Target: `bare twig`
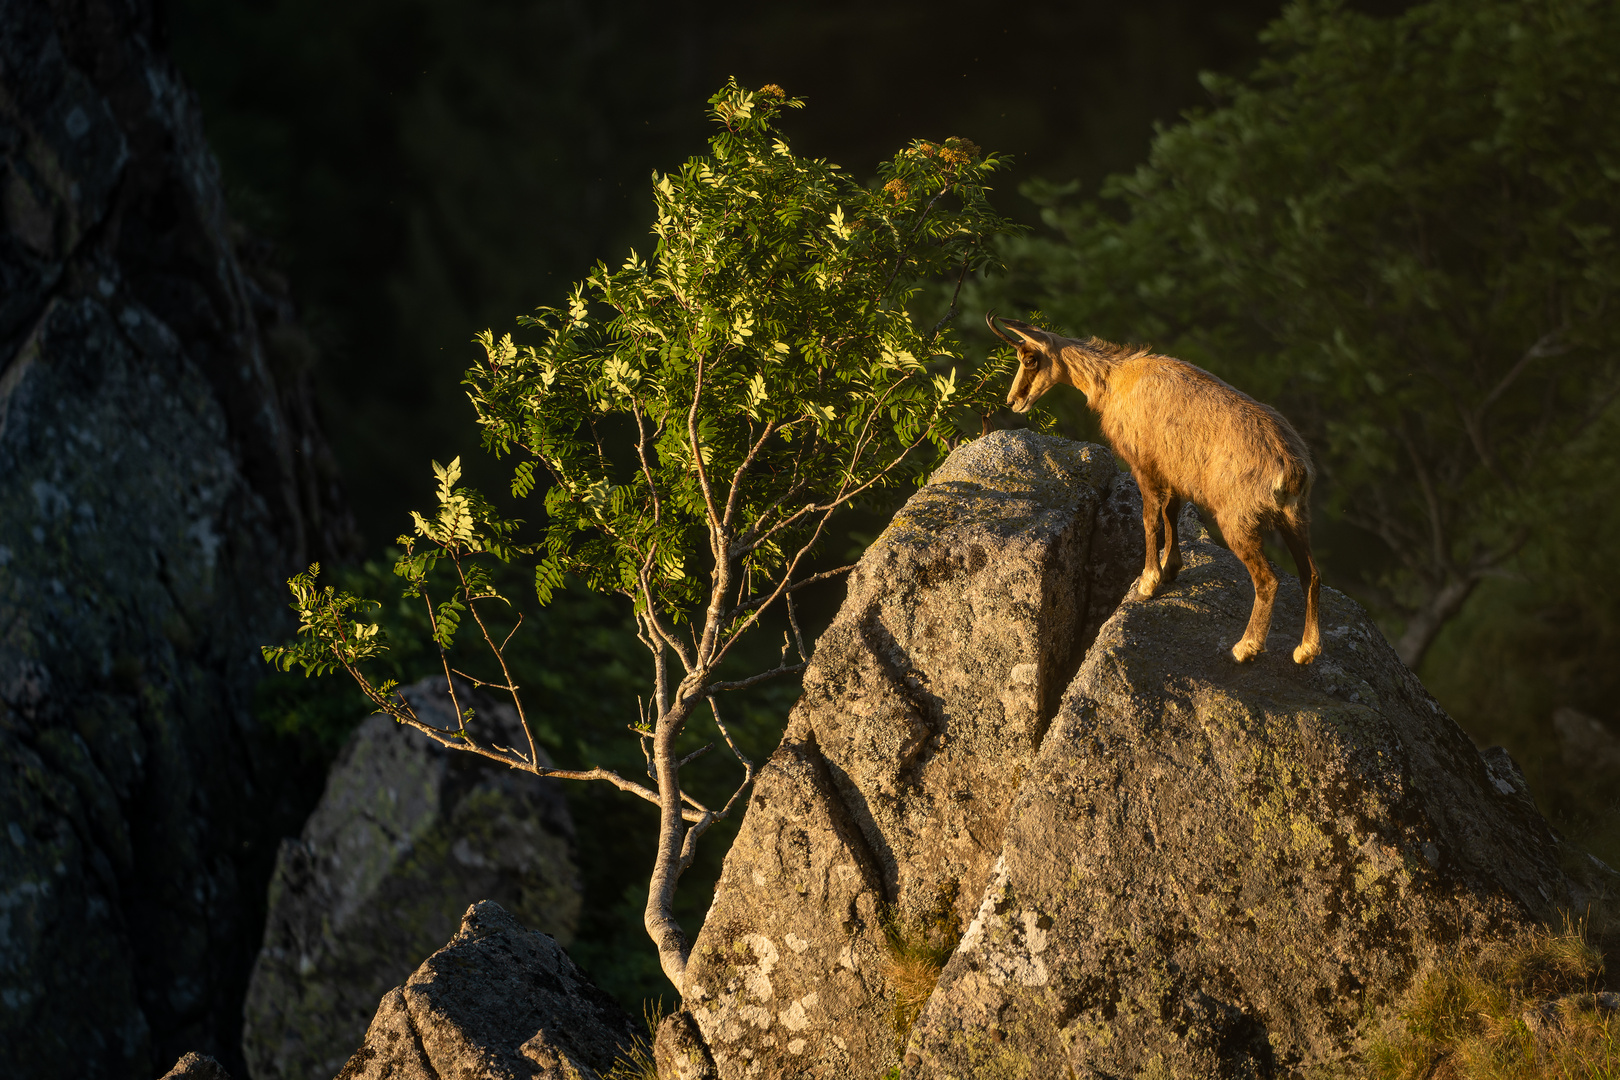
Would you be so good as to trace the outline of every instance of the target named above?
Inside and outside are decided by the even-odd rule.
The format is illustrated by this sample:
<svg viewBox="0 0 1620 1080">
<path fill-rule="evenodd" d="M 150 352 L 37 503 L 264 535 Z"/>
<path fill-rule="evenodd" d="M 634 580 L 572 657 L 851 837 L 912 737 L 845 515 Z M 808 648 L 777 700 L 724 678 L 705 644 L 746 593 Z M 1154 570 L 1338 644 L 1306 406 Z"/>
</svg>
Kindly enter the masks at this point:
<svg viewBox="0 0 1620 1080">
<path fill-rule="evenodd" d="M 715 693 L 746 688 L 771 679 L 783 676 L 802 673 L 808 665 L 802 662 L 794 665 L 783 665 L 741 680 L 711 683 L 703 691 L 703 696 L 709 696 Z"/>
<path fill-rule="evenodd" d="M 931 342 L 940 332 L 955 316 L 957 312 L 957 302 L 969 265 L 969 257 L 965 255 L 963 260 L 952 299 L 947 311 L 930 331 L 927 340 Z"/>
<path fill-rule="evenodd" d="M 501 650 L 503 651 L 522 624 L 524 615 L 520 612 L 514 625 L 502 643 Z"/>
<path fill-rule="evenodd" d="M 692 761 L 707 753 L 713 749 L 714 744 L 711 742 L 705 744 L 679 760 L 677 764 L 677 768 L 682 768 Z"/>
<path fill-rule="evenodd" d="M 688 440 L 694 459 L 694 466 L 705 501 L 711 530 L 719 530 L 722 520 L 716 508 L 711 487 L 702 457 L 702 451 L 697 432 L 697 417 L 701 396 L 704 368 L 704 357 L 700 354 L 696 361 L 694 386 L 692 402 L 688 415 Z"/>
<path fill-rule="evenodd" d="M 721 718 L 715 698 L 710 694 L 708 701 L 715 723 L 726 743 L 737 760 L 744 765 L 745 769 L 751 774 L 754 764 L 739 749 L 729 729 Z"/>
<path fill-rule="evenodd" d="M 808 661 L 808 653 L 805 647 L 803 636 L 797 619 L 792 597 L 792 589 L 783 596 L 788 618 L 801 661 Z"/>
<path fill-rule="evenodd" d="M 759 452 L 769 438 L 780 426 L 778 422 L 773 420 L 766 424 L 758 439 L 753 442 L 746 456 L 733 475 L 727 501 L 722 527 L 729 530 L 733 523 L 739 494 L 742 488 L 742 480 L 747 473 Z"/>
<path fill-rule="evenodd" d="M 661 520 L 661 506 L 657 485 L 651 471 L 647 455 L 647 434 L 643 417 L 640 408 L 631 408 L 636 420 L 638 433 L 637 450 L 643 473 L 648 485 L 649 492 L 653 502 L 653 520 L 656 525 Z"/>
<path fill-rule="evenodd" d="M 494 683 L 484 680 L 463 671 L 452 668 L 453 673 L 477 687 L 482 687 L 509 692 L 517 692 L 518 687 Z"/>
<path fill-rule="evenodd" d="M 496 646 L 471 594 L 463 569 L 460 554 L 453 554 L 452 559 L 467 602 L 468 610 L 473 616 L 487 645 L 495 655 L 506 681 L 506 689 L 510 692 L 521 727 L 528 745 L 530 762 L 538 763 L 536 741 L 526 715 L 521 698 L 501 647 Z"/>
<path fill-rule="evenodd" d="M 858 563 L 852 563 L 840 567 L 815 574 L 791 585 L 786 592 L 791 593 L 828 579 L 848 572 L 856 567 Z M 771 594 L 761 593 L 739 603 L 732 613 L 735 614 L 752 609 L 775 595 L 774 590 Z"/>
</svg>

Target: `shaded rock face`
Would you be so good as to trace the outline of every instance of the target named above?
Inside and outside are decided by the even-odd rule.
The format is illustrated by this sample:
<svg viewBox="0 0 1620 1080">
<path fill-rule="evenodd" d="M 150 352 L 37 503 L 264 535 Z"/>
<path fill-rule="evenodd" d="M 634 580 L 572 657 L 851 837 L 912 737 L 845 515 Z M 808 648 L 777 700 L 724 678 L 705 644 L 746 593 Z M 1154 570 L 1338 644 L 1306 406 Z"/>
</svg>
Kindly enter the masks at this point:
<svg viewBox="0 0 1620 1080">
<path fill-rule="evenodd" d="M 1128 599 L 1103 628 L 1065 697 L 1010 816 L 994 878 L 909 1039 L 906 1076 L 947 1078 L 1162 1075 L 1209 1077 L 1294 1075 L 1340 1059 L 1352 1048 L 1364 1006 L 1385 1004 L 1450 945 L 1494 936 L 1579 902 L 1560 870 L 1560 844 L 1514 783 L 1493 769 L 1405 667 L 1361 609 L 1341 594 L 1323 589 L 1324 656 L 1309 668 L 1292 664 L 1287 643 L 1298 639 L 1303 610 L 1297 583 L 1281 591 L 1270 652 L 1240 668 L 1225 653 L 1245 625 L 1253 593 L 1241 565 L 1188 520 L 1185 567 L 1175 585 L 1153 600 Z"/>
<path fill-rule="evenodd" d="M 886 976 L 886 933 L 956 936 L 971 918 L 993 870 L 1008 813 L 1081 652 L 1141 567 L 1140 506 L 1105 449 L 1023 431 L 994 433 L 958 450 L 905 506 L 851 574 L 844 608 L 819 642 L 782 744 L 761 773 L 690 962 L 685 998 L 723 1076 L 877 1076 L 901 1060 Z"/>
<path fill-rule="evenodd" d="M 362 1045 L 337 1076 L 343 1080 L 598 1080 L 631 1045 L 638 1032 L 630 1018 L 577 968 L 553 938 L 526 929 L 495 902 L 485 901 L 468 908 L 456 937 L 422 963 L 402 986 L 389 991 L 382 999 Z"/>
<path fill-rule="evenodd" d="M 0 1046 L 34 1078 L 151 1076 L 185 1050 L 202 1049 L 236 1068 L 240 1001 L 258 936 L 257 911 L 276 840 L 302 813 L 282 803 L 288 777 L 252 723 L 248 695 L 262 668 L 256 646 L 286 634 L 282 579 L 311 558 L 345 547 L 348 531 L 297 357 L 300 339 L 277 281 L 237 250 L 194 103 L 156 41 L 150 3 L 2 1 L 0 5 L 0 819 Z"/>
<path fill-rule="evenodd" d="M 568 942 L 576 926 L 581 898 L 571 851 L 573 826 L 557 782 L 530 777 L 473 755 L 446 750 L 380 713 L 356 730 L 329 774 L 325 792 L 298 839 L 283 842 L 272 883 L 264 943 L 252 975 L 244 1010 L 243 1048 L 253 1080 L 300 1080 L 335 1074 L 360 1044 L 381 996 L 454 933 L 469 903 L 482 897 L 496 900 L 527 924 Z M 481 734 L 500 745 L 524 745 L 515 710 L 458 687 L 464 705 L 471 702 Z M 443 677 L 423 680 L 404 691 L 424 721 L 444 728 L 456 725 Z"/>
<path fill-rule="evenodd" d="M 1558 740 L 1562 763 L 1567 770 L 1578 775 L 1599 776 L 1610 773 L 1620 779 L 1620 737 L 1616 737 L 1601 720 L 1566 706 L 1554 710 L 1552 716 L 1553 727 Z"/>
</svg>

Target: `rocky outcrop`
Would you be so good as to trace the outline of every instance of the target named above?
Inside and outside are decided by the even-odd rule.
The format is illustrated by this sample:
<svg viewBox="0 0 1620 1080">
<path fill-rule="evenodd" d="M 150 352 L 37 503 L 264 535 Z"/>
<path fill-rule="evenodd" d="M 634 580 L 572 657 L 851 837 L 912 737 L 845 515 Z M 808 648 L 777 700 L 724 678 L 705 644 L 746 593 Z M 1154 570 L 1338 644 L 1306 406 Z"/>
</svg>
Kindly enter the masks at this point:
<svg viewBox="0 0 1620 1080">
<path fill-rule="evenodd" d="M 422 963 L 404 984 L 385 994 L 361 1046 L 338 1075 L 338 1080 L 439 1080 L 442 1076 L 483 1080 L 597 1080 L 631 1047 L 637 1034 L 636 1026 L 614 1001 L 593 985 L 552 938 L 526 929 L 496 903 L 485 901 L 468 908 L 456 937 Z"/>
<path fill-rule="evenodd" d="M 497 901 L 525 923 L 568 942 L 577 923 L 581 896 L 571 853 L 573 826 L 557 783 L 522 774 L 470 754 L 451 752 L 379 713 L 361 724 L 330 771 L 324 795 L 297 839 L 283 842 L 272 883 L 263 945 L 250 982 L 244 1012 L 243 1048 L 253 1080 L 303 1080 L 335 1074 L 361 1042 L 380 998 L 453 934 L 470 902 L 485 898 Z M 474 727 L 497 746 L 525 744 L 514 709 L 458 686 L 458 692 L 474 709 Z M 403 691 L 425 721 L 447 729 L 457 725 L 443 677 L 425 679 Z"/>
<path fill-rule="evenodd" d="M 685 1002 L 722 1078 L 898 1075 L 934 1078 L 1284 1075 L 1334 1066 L 1355 1048 L 1368 1009 L 1390 1001 L 1447 949 L 1511 932 L 1618 884 L 1602 864 L 1573 857 L 1541 819 L 1506 753 L 1481 755 L 1394 654 L 1363 610 L 1341 594 L 1323 589 L 1324 657 L 1303 668 L 1281 647 L 1242 667 L 1229 658 L 1253 600 L 1247 572 L 1186 514 L 1182 576 L 1153 599 L 1121 598 L 1141 566 L 1140 500 L 1104 449 L 1006 431 L 959 449 L 860 562 L 843 609 L 819 644 L 782 744 L 762 771 L 691 959 Z M 1302 620 L 1300 589 L 1290 578 L 1280 589 L 1273 641 L 1297 641 Z M 913 1024 L 902 1007 L 932 955 L 944 968 Z M 687 1047 L 683 1068 L 698 1076 L 706 1064 Z M 668 1052 L 660 1075 L 682 1075 Z"/>
<path fill-rule="evenodd" d="M 1483 941 L 1576 905 L 1555 835 L 1512 783 L 1499 783 L 1473 745 L 1400 661 L 1362 610 L 1342 594 L 1323 589 L 1324 656 L 1311 667 L 1295 665 L 1284 647 L 1240 668 L 1225 653 L 1245 625 L 1253 593 L 1240 563 L 1188 520 L 1185 566 L 1175 585 L 1151 601 L 1129 597 L 1103 628 L 1058 711 L 1007 825 L 993 882 L 909 1038 L 906 1075 L 924 1077 L 1167 1075 L 1206 1077 L 1295 1074 L 1336 1062 L 1353 1048 L 1367 1008 L 1385 1004 L 1458 941 Z M 1273 641 L 1297 640 L 1303 608 L 1297 586 L 1280 593 Z"/>
<path fill-rule="evenodd" d="M 181 1057 L 170 1071 L 159 1080 L 232 1080 L 230 1074 L 212 1057 L 194 1052 L 188 1052 Z"/>
<path fill-rule="evenodd" d="M 1565 705 L 1553 710 L 1552 721 L 1564 768 L 1574 775 L 1602 777 L 1606 774 L 1620 778 L 1620 738 L 1613 734 L 1604 723 L 1597 718 Z"/>
<path fill-rule="evenodd" d="M 850 575 L 847 601 L 817 647 L 781 746 L 762 772 L 690 961 L 685 1003 L 702 1031 L 722 1076 L 876 1076 L 899 1062 L 892 994 L 885 977 L 890 936 L 955 936 L 979 906 L 1018 787 L 1084 647 L 1141 567 L 1140 510 L 1106 450 L 1027 432 L 997 432 L 958 450 L 896 517 Z"/>
<path fill-rule="evenodd" d="M 256 646 L 286 635 L 283 579 L 309 559 L 344 547 L 347 528 L 314 418 L 295 325 L 274 277 L 240 256 L 193 101 L 160 51 L 151 5 L 0 0 L 0 619 L 0 1020 L 0 1046 L 34 1078 L 151 1076 L 185 1050 L 204 1049 L 236 1069 L 241 997 L 258 938 L 257 914 L 276 843 L 306 809 L 284 803 L 290 763 L 276 758 L 252 720 L 249 695 L 263 668 Z"/>
</svg>

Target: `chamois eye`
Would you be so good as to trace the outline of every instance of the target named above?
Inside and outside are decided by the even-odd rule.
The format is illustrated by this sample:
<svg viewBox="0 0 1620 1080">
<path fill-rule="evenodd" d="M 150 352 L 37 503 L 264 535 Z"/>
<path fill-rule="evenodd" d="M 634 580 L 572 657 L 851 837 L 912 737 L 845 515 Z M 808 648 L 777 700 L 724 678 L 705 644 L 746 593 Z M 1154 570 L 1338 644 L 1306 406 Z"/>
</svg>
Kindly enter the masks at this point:
<svg viewBox="0 0 1620 1080">
<path fill-rule="evenodd" d="M 1039 366 L 1040 356 L 1038 353 L 1030 353 L 1026 354 L 1020 353 L 1020 360 L 1023 366 L 1027 368 L 1035 368 Z"/>
</svg>

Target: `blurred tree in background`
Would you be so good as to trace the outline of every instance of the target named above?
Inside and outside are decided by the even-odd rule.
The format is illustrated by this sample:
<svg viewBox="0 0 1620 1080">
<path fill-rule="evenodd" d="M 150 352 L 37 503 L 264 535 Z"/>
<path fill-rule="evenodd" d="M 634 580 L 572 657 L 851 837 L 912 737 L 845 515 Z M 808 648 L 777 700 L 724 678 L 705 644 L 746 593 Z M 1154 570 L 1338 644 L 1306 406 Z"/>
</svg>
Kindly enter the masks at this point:
<svg viewBox="0 0 1620 1080">
<path fill-rule="evenodd" d="M 1221 105 L 1159 132 L 1146 165 L 1102 185 L 1103 203 L 1073 200 L 1073 186 L 1030 185 L 1056 235 L 1007 242 L 1013 277 L 988 285 L 977 303 L 1040 309 L 1070 331 L 1140 341 L 1202 365 L 1281 408 L 1305 432 L 1317 455 L 1328 574 L 1382 613 L 1399 652 L 1479 736 L 1516 741 L 1519 754 L 1537 761 L 1550 741 L 1508 735 L 1565 703 L 1608 714 L 1620 677 L 1613 660 L 1616 398 L 1620 391 L 1620 95 L 1620 7 L 1602 0 L 1438 0 L 1385 20 L 1315 0 L 1291 5 L 1265 35 L 1270 54 L 1248 79 L 1205 78 Z M 1486 581 L 1495 586 L 1429 663 L 1430 648 Z"/>
</svg>

